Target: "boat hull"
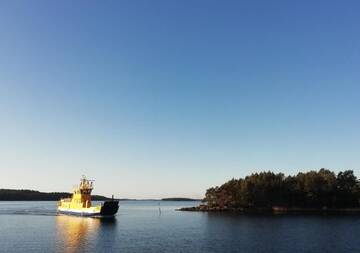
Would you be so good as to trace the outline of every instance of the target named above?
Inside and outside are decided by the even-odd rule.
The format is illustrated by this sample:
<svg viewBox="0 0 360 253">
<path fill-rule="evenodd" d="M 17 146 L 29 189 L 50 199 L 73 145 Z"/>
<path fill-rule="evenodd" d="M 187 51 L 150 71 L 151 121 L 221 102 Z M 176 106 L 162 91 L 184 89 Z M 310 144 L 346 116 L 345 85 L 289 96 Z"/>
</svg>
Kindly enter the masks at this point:
<svg viewBox="0 0 360 253">
<path fill-rule="evenodd" d="M 100 212 L 83 212 L 71 209 L 64 210 L 58 209 L 58 213 L 62 214 L 78 216 L 89 217 L 95 217 L 100 215 Z"/>
<path fill-rule="evenodd" d="M 114 201 L 115 200 L 111 201 L 105 201 L 102 206 L 101 208 L 100 215 L 103 216 L 112 216 L 116 214 L 119 208 L 119 206 L 118 201 Z"/>
<path fill-rule="evenodd" d="M 109 217 L 110 216 L 114 216 L 117 212 L 119 207 L 118 202 L 119 201 L 105 201 L 102 205 L 100 209 L 96 208 L 84 208 L 80 209 L 66 208 L 58 207 L 58 213 L 62 214 L 78 216 L 89 217 L 94 217 L 105 216 Z"/>
</svg>

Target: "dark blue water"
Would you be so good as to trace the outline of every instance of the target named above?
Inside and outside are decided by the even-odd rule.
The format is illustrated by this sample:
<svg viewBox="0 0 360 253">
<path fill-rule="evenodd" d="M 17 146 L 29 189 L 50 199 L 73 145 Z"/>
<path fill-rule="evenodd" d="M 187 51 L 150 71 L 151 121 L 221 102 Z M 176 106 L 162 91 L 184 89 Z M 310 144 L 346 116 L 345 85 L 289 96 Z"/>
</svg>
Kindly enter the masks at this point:
<svg viewBox="0 0 360 253">
<path fill-rule="evenodd" d="M 180 212 L 174 210 L 179 207 L 197 205 L 193 202 L 161 202 L 161 215 L 159 211 L 158 201 L 126 201 L 120 203 L 121 207 L 115 219 L 84 218 L 56 215 L 56 202 L 0 202 L 0 252 L 175 252 L 277 252 L 360 252 L 360 216 L 280 215 L 238 215 L 223 213 Z"/>
</svg>

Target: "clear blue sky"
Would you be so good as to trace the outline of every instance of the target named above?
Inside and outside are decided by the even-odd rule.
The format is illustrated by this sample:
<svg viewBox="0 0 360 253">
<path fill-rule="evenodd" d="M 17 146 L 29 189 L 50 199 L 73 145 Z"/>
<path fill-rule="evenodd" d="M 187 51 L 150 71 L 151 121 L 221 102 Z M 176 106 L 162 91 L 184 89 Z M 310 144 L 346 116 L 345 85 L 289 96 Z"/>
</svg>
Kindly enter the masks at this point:
<svg viewBox="0 0 360 253">
<path fill-rule="evenodd" d="M 242 177 L 252 172 L 265 170 L 282 171 L 288 174 L 324 167 L 334 170 L 351 169 L 360 177 L 360 1 L 125 1 L 9 1 L 0 1 L 0 188 L 28 188 L 46 191 L 69 191 L 83 173 L 96 179 L 96 194 L 114 194 L 118 197 L 151 198 L 173 196 L 202 197 L 207 188 L 220 184 L 233 177 Z"/>
</svg>

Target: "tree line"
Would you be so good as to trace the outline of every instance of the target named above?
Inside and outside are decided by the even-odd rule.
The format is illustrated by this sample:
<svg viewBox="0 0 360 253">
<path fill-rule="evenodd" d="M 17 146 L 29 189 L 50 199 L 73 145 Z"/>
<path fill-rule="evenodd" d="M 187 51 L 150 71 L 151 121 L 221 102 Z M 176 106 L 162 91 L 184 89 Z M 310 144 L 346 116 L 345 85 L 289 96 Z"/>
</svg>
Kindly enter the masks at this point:
<svg viewBox="0 0 360 253">
<path fill-rule="evenodd" d="M 336 174 L 328 169 L 321 169 L 318 171 L 311 171 L 304 173 L 299 173 L 294 176 L 286 176 L 282 173 L 264 172 L 252 174 L 243 178 L 231 180 L 218 187 L 213 187 L 207 190 L 205 196 L 204 200 L 209 207 L 230 208 L 265 208 L 277 206 L 290 208 L 294 207 L 299 208 L 351 208 L 360 207 L 359 198 L 360 200 L 360 185 L 359 181 L 352 170 L 347 170 Z"/>
<path fill-rule="evenodd" d="M 49 193 L 36 191 L 32 190 L 24 190 L 4 189 L 0 189 L 0 201 L 57 201 L 61 199 L 62 198 L 68 198 L 72 196 L 72 194 L 71 193 L 61 192 L 53 192 Z M 93 195 L 91 200 L 109 200 L 106 197 L 97 195 Z"/>
</svg>

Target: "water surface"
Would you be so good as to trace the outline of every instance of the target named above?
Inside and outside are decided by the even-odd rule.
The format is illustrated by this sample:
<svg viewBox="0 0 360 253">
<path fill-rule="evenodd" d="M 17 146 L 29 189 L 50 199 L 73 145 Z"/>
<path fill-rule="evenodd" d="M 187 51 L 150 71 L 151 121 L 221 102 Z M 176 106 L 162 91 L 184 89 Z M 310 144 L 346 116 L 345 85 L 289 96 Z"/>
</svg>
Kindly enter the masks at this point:
<svg viewBox="0 0 360 253">
<path fill-rule="evenodd" d="M 360 252 L 360 216 L 289 215 L 245 215 L 224 213 L 179 212 L 174 210 L 180 207 L 197 205 L 197 202 L 139 201 L 122 201 L 120 205 L 119 214 L 113 219 L 83 218 L 56 214 L 56 202 L 0 202 L 0 252 L 7 252 L 175 252 L 255 252 Z"/>
</svg>

